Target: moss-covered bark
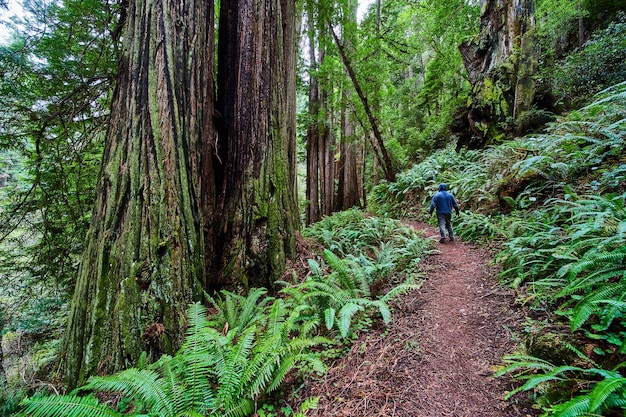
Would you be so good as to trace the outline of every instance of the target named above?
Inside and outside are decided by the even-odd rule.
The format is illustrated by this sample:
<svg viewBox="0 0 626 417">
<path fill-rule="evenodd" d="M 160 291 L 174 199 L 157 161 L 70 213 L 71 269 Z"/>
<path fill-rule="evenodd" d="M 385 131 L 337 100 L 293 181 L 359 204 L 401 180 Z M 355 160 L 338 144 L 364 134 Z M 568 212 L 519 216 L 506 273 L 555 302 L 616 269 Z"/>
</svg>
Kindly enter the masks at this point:
<svg viewBox="0 0 626 417">
<path fill-rule="evenodd" d="M 256 286 L 271 287 L 274 281 L 282 275 L 286 256 L 293 257 L 295 250 L 295 232 L 298 226 L 298 219 L 293 176 L 295 168 L 293 111 L 289 108 L 295 102 L 295 45 L 294 41 L 295 19 L 292 2 L 273 0 L 226 0 L 221 3 L 219 56 L 218 61 L 218 97 L 220 153 L 224 161 L 223 185 L 216 209 L 224 215 L 216 219 L 215 226 L 219 232 L 216 246 L 219 265 L 215 279 L 217 286 L 231 286 L 240 282 L 249 287 Z"/>
<path fill-rule="evenodd" d="M 210 165 L 203 157 L 203 151 L 211 145 L 213 136 L 210 120 L 213 112 L 212 71 L 212 3 L 203 0 L 180 2 L 166 1 L 129 1 L 124 36 L 124 53 L 113 103 L 95 206 L 76 285 L 66 339 L 65 375 L 69 386 L 80 384 L 90 375 L 109 372 L 134 364 L 143 350 L 158 356 L 162 351 L 173 352 L 179 347 L 185 330 L 184 315 L 188 303 L 201 296 L 204 285 L 204 239 L 200 194 L 209 192 L 200 175 L 200 167 Z"/>
<path fill-rule="evenodd" d="M 535 35 L 534 4 L 533 0 L 482 0 L 481 30 L 477 37 L 464 43 L 459 47 L 472 85 L 472 89 L 465 109 L 459 113 L 453 129 L 460 137 L 461 145 L 476 148 L 498 142 L 514 130 L 516 117 L 531 108 L 535 94 L 535 84 L 533 78 L 537 69 L 537 58 L 535 48 Z"/>
<path fill-rule="evenodd" d="M 295 21 L 293 0 L 226 0 L 221 3 L 218 85 L 220 100 L 216 100 L 214 88 L 213 1 L 193 0 L 183 2 L 144 0 L 129 2 L 124 35 L 124 53 L 113 103 L 97 197 L 73 300 L 66 339 L 66 381 L 70 387 L 82 383 L 89 375 L 111 372 L 135 364 L 143 350 L 155 357 L 164 352 L 172 353 L 180 346 L 185 330 L 184 314 L 188 304 L 208 291 L 237 285 L 270 287 L 283 273 L 286 257 L 294 257 L 298 214 L 295 192 Z"/>
</svg>

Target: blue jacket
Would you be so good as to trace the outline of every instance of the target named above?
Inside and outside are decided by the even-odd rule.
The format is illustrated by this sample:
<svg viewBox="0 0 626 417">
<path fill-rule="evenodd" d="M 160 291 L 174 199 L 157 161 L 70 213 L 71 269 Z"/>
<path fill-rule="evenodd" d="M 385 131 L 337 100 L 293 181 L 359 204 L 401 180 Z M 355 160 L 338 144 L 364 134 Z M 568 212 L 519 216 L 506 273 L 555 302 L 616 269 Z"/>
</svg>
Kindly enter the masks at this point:
<svg viewBox="0 0 626 417">
<path fill-rule="evenodd" d="M 459 214 L 459 207 L 453 195 L 447 192 L 445 184 L 441 184 L 439 187 L 439 190 L 434 196 L 431 203 L 429 212 L 431 215 L 433 211 L 436 207 L 437 214 L 452 214 L 452 208 L 454 208 L 458 216 Z"/>
</svg>

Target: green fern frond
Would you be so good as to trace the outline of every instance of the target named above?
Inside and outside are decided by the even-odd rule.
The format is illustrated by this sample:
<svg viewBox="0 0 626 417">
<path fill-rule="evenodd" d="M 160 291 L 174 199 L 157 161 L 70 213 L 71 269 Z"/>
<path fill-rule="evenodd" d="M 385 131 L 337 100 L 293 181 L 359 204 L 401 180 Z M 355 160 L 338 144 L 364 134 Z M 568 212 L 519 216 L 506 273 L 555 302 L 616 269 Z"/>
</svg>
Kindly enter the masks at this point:
<svg viewBox="0 0 626 417">
<path fill-rule="evenodd" d="M 323 253 L 324 257 L 327 261 L 329 265 L 336 273 L 341 283 L 343 288 L 352 291 L 350 292 L 355 292 L 356 289 L 354 281 L 346 266 L 345 261 L 341 259 L 331 251 L 326 248 Z"/>
<path fill-rule="evenodd" d="M 308 259 L 307 261 L 308 261 L 309 268 L 313 276 L 319 277 L 323 277 L 324 273 L 319 263 L 316 261 L 312 259 Z"/>
<path fill-rule="evenodd" d="M 205 326 L 207 321 L 207 309 L 198 302 L 195 303 L 190 304 L 187 311 L 188 324 L 187 331 L 187 336 L 191 337 L 200 333 Z"/>
<path fill-rule="evenodd" d="M 405 283 L 394 287 L 381 297 L 380 296 L 380 300 L 387 303 L 400 296 L 412 291 L 420 289 L 422 285 L 421 284 Z"/>
<path fill-rule="evenodd" d="M 116 374 L 104 377 L 95 377 L 82 389 L 89 390 L 119 392 L 123 393 L 130 398 L 136 399 L 151 412 L 159 415 L 168 416 L 174 416 L 176 413 L 172 406 L 170 394 L 165 390 L 163 381 L 157 373 L 151 370 L 139 370 L 131 368 Z"/>
<path fill-rule="evenodd" d="M 523 355 L 511 355 L 503 357 L 503 361 L 508 365 L 498 370 L 495 374 L 496 377 L 500 376 L 520 370 L 524 371 L 533 370 L 552 371 L 556 366 L 547 361 L 533 356 Z"/>
<path fill-rule="evenodd" d="M 589 406 L 589 411 L 594 412 L 599 409 L 604 405 L 607 400 L 609 396 L 619 389 L 623 389 L 626 388 L 626 378 L 610 378 L 612 379 L 607 379 L 598 383 L 589 395 L 592 400 Z"/>
<path fill-rule="evenodd" d="M 523 385 L 507 393 L 505 397 L 507 399 L 522 391 L 535 390 L 545 391 L 547 388 L 547 383 L 558 381 L 565 381 L 570 378 L 564 374 L 568 372 L 584 372 L 583 368 L 572 366 L 566 366 L 554 367 L 549 370 L 544 370 L 544 373 L 538 374 L 528 374 L 529 371 L 535 369 L 537 365 L 542 366 L 538 361 L 537 358 L 531 358 L 535 360 L 527 364 L 522 364 L 525 369 L 525 374 L 519 374 L 514 378 L 527 381 Z M 497 373 L 501 375 L 501 371 Z"/>
<path fill-rule="evenodd" d="M 296 363 L 298 359 L 295 355 L 288 355 L 283 357 L 278 367 L 273 373 L 273 377 L 271 381 L 266 385 L 265 390 L 267 393 L 272 392 L 278 388 L 283 381 L 289 371 L 293 368 Z"/>
<path fill-rule="evenodd" d="M 34 398 L 26 400 L 22 403 L 27 407 L 20 414 L 21 416 L 38 417 L 83 417 L 87 416 L 94 417 L 121 417 L 122 415 L 99 403 L 98 399 L 91 396 L 81 397 L 70 395 L 63 395 L 61 396 L 53 396 Z"/>
<path fill-rule="evenodd" d="M 177 415 L 177 417 L 205 417 L 205 414 L 203 414 L 193 411 L 185 411 Z"/>
<path fill-rule="evenodd" d="M 340 333 L 343 337 L 347 337 L 350 327 L 353 315 L 364 309 L 361 305 L 354 303 L 347 303 L 341 308 L 338 314 L 339 322 L 338 326 Z"/>
<path fill-rule="evenodd" d="M 319 326 L 321 324 L 319 320 L 314 318 L 312 318 L 307 320 L 302 323 L 300 331 L 303 336 L 307 337 L 314 334 Z"/>
<path fill-rule="evenodd" d="M 626 293 L 626 282 L 617 282 L 619 283 L 608 284 L 592 292 L 577 303 L 572 312 L 570 320 L 570 326 L 573 331 L 581 327 L 589 318 L 593 314 L 599 309 L 598 303 L 604 300 L 609 300 L 615 298 L 619 301 Z"/>
<path fill-rule="evenodd" d="M 267 324 L 267 332 L 269 335 L 282 334 L 284 330 L 290 331 L 292 328 L 283 325 L 285 322 L 285 313 L 286 315 L 285 303 L 281 299 L 275 300 L 271 307 L 268 315 Z M 298 315 L 298 311 L 294 311 L 295 316 L 292 318 L 296 319 L 294 318 Z"/>
<path fill-rule="evenodd" d="M 589 406 L 591 401 L 588 396 L 580 396 L 572 399 L 565 403 L 558 405 L 554 406 L 551 410 L 554 417 L 575 417 L 587 415 L 589 410 Z"/>
<path fill-rule="evenodd" d="M 380 313 L 384 323 L 388 325 L 391 321 L 392 316 L 388 305 L 381 299 L 380 300 L 376 300 L 371 302 L 371 305 L 378 308 L 379 313 Z"/>
<path fill-rule="evenodd" d="M 236 321 L 229 324 L 234 327 L 245 328 L 251 325 L 256 324 L 265 318 L 265 306 L 274 299 L 271 297 L 266 297 L 267 289 L 263 288 L 254 288 L 248 291 L 247 297 L 241 297 L 239 308 L 238 308 Z"/>
<path fill-rule="evenodd" d="M 250 357 L 250 353 L 254 344 L 254 339 L 256 328 L 253 326 L 241 332 L 235 329 L 229 331 L 229 339 L 234 340 L 233 336 L 237 335 L 237 339 L 235 343 L 224 346 L 222 351 L 219 353 L 216 371 L 218 376 L 219 387 L 217 396 L 219 400 L 228 406 L 234 401 L 242 396 L 245 383 L 243 379 L 243 370 Z M 224 362 L 220 362 L 223 358 Z"/>
<path fill-rule="evenodd" d="M 334 326 L 336 314 L 336 310 L 333 308 L 328 308 L 324 310 L 325 324 L 327 329 L 329 330 L 333 328 Z"/>
<path fill-rule="evenodd" d="M 224 410 L 220 413 L 214 413 L 221 417 L 244 417 L 252 415 L 254 413 L 255 407 L 254 401 L 250 400 L 251 399 L 245 397 L 241 397 L 224 407 Z"/>
</svg>

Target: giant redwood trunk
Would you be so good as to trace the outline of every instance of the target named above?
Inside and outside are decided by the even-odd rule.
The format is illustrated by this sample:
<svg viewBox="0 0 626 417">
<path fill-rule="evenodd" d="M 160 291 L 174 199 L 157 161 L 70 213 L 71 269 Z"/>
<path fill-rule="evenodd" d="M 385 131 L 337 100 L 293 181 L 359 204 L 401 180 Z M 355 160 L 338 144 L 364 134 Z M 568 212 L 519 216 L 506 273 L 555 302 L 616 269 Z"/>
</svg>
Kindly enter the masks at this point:
<svg viewBox="0 0 626 417">
<path fill-rule="evenodd" d="M 468 107 L 459 113 L 454 129 L 460 137 L 459 144 L 473 148 L 478 148 L 496 141 L 511 130 L 510 120 L 514 120 L 522 113 L 531 108 L 535 92 L 535 83 L 533 78 L 537 69 L 537 57 L 535 42 L 534 0 L 481 0 L 481 15 L 480 32 L 475 39 L 464 42 L 459 48 L 472 85 Z"/>
<path fill-rule="evenodd" d="M 210 182 L 201 180 L 200 173 L 210 173 L 210 161 L 203 160 L 203 152 L 210 148 L 214 137 L 210 121 L 213 110 L 212 71 L 213 67 L 212 38 L 213 16 L 212 1 L 192 0 L 183 2 L 168 0 L 129 1 L 124 36 L 124 51 L 112 106 L 95 206 L 76 285 L 66 337 L 65 375 L 69 386 L 80 384 L 90 375 L 110 372 L 135 364 L 143 350 L 157 357 L 162 351 L 172 352 L 180 346 L 185 330 L 184 315 L 187 304 L 200 296 L 204 287 L 204 245 L 201 194 L 208 196 L 213 192 Z"/>
<path fill-rule="evenodd" d="M 298 214 L 295 196 L 295 109 L 295 14 L 292 0 L 225 0 L 221 4 L 218 83 L 214 82 L 213 2 L 204 0 L 172 1 L 137 0 L 128 2 L 124 36 L 124 52 L 113 102 L 94 210 L 77 281 L 66 338 L 65 378 L 70 387 L 80 384 L 90 375 L 115 371 L 135 364 L 143 350 L 155 358 L 163 352 L 174 353 L 181 344 L 185 330 L 184 314 L 189 303 L 202 297 L 203 292 L 227 287 L 270 286 L 283 272 L 286 257 L 294 255 Z M 215 83 L 221 99 L 215 98 Z"/>
<path fill-rule="evenodd" d="M 222 0 L 221 4 L 218 61 L 218 131 L 221 160 L 224 164 L 223 181 L 218 201 L 218 209 L 213 223 L 220 236 L 216 244 L 217 274 L 215 278 L 217 285 L 230 285 L 235 279 L 247 286 L 269 286 L 282 275 L 286 257 L 293 257 L 295 250 L 295 233 L 298 216 L 292 175 L 295 167 L 293 140 L 294 126 L 290 119 L 295 114 L 290 108 L 295 101 L 295 57 L 293 0 Z"/>
</svg>

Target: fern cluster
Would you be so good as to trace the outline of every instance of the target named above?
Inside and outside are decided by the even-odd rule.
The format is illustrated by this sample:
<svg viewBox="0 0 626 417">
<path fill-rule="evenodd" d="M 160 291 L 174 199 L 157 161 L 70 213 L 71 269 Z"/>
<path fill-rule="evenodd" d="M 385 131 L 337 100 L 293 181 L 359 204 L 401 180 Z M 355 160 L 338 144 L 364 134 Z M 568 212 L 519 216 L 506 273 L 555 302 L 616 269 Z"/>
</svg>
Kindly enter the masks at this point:
<svg viewBox="0 0 626 417">
<path fill-rule="evenodd" d="M 355 317 L 369 318 L 373 312 L 380 314 L 383 321 L 388 322 L 391 316 L 387 303 L 394 297 L 417 286 L 413 283 L 419 261 L 425 254 L 430 252 L 432 243 L 419 235 L 412 229 L 393 219 L 368 216 L 355 208 L 326 218 L 305 230 L 303 235 L 317 239 L 327 248 L 323 253 L 323 258 L 318 260 L 309 259 L 310 275 L 302 284 L 287 286 L 283 291 L 298 299 L 299 304 L 309 306 L 310 322 L 323 324 L 328 330 L 337 329 L 342 337 L 347 337 L 355 324 Z M 372 288 L 387 282 L 393 276 L 405 278 L 384 295 L 377 298 Z"/>
<path fill-rule="evenodd" d="M 544 401 L 545 413 L 541 416 L 566 417 L 591 416 L 599 416 L 608 411 L 618 409 L 626 409 L 626 379 L 619 370 L 620 367 L 611 370 L 603 369 L 581 353 L 577 352 L 585 362 L 583 366 L 563 365 L 557 366 L 547 361 L 535 357 L 521 355 L 504 357 L 506 365 L 496 372 L 497 377 L 511 372 L 520 380 L 525 381 L 523 385 L 507 393 L 506 398 L 510 398 L 517 393 L 523 391 L 533 391 L 539 394 L 544 394 L 560 390 L 569 391 L 573 383 L 584 388 L 575 396 L 562 403 L 554 404 Z"/>
<path fill-rule="evenodd" d="M 378 279 L 384 279 L 392 273 L 413 270 L 421 258 L 431 250 L 431 243 L 423 238 L 411 228 L 404 225 L 399 221 L 385 217 L 370 216 L 357 209 L 351 209 L 325 218 L 303 231 L 303 236 L 316 239 L 330 251 L 361 269 L 371 283 Z"/>
<path fill-rule="evenodd" d="M 126 370 L 110 376 L 92 378 L 87 385 L 68 395 L 31 398 L 24 402 L 23 416 L 111 416 L 134 415 L 175 416 L 202 416 L 207 415 L 235 417 L 252 415 L 266 396 L 278 388 L 288 372 L 295 368 L 321 373 L 325 370 L 322 360 L 324 349 L 333 343 L 326 335 L 340 341 L 350 335 L 356 324 L 378 313 L 386 324 L 392 318 L 388 302 L 395 296 L 416 287 L 410 280 L 412 274 L 407 272 L 408 279 L 379 297 L 372 289 L 373 285 L 387 280 L 391 274 L 414 269 L 416 263 L 429 248 L 430 243 L 396 221 L 366 216 L 358 210 L 350 210 L 325 219 L 304 233 L 315 236 L 327 246 L 320 260 L 309 259 L 310 273 L 302 282 L 285 283 L 277 298 L 269 296 L 266 289 L 253 289 L 245 296 L 226 291 L 209 298 L 211 314 L 200 304 L 190 305 L 188 313 L 188 331 L 184 345 L 175 356 L 163 356 L 156 363 Z M 129 403 L 131 411 L 109 406 L 100 402 L 96 393 L 119 393 Z M 307 406 L 316 404 L 313 398 Z"/>
<path fill-rule="evenodd" d="M 215 317 L 208 317 L 206 308 L 198 304 L 190 305 L 188 312 L 188 329 L 185 343 L 175 356 L 164 355 L 154 364 L 129 369 L 110 376 L 91 378 L 89 383 L 68 395 L 37 397 L 25 401 L 25 408 L 21 414 L 27 416 L 125 416 L 132 415 L 171 416 L 203 416 L 208 415 L 230 417 L 251 415 L 262 396 L 277 389 L 289 370 L 299 363 L 305 362 L 322 373 L 324 366 L 314 354 L 310 353 L 310 348 L 329 341 L 325 338 L 301 333 L 299 310 L 282 299 L 262 298 L 264 290 L 254 290 L 249 297 L 240 297 L 224 291 L 222 300 L 213 300 L 213 304 L 221 312 Z M 119 393 L 131 401 L 132 411 L 123 412 L 100 402 L 92 393 Z"/>
</svg>

